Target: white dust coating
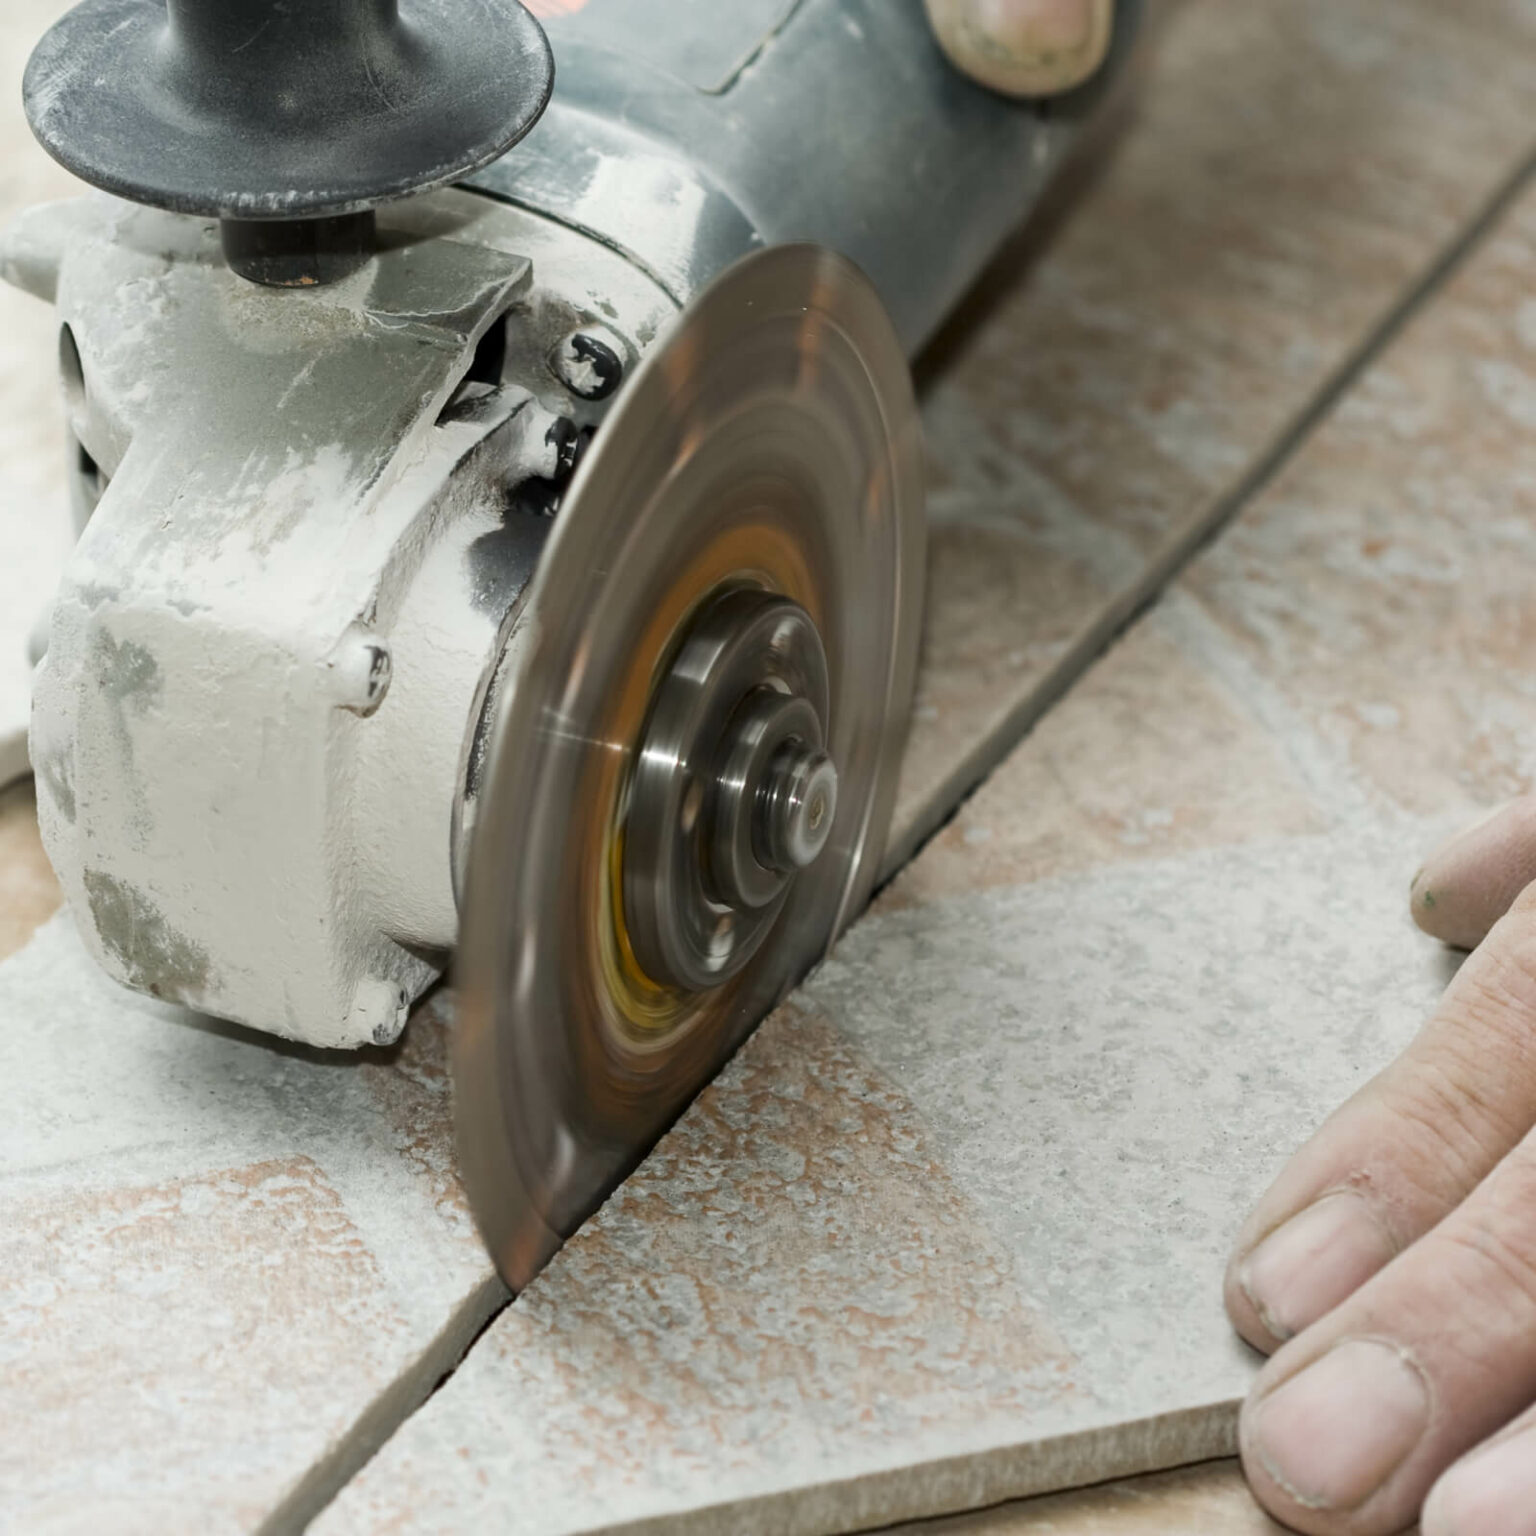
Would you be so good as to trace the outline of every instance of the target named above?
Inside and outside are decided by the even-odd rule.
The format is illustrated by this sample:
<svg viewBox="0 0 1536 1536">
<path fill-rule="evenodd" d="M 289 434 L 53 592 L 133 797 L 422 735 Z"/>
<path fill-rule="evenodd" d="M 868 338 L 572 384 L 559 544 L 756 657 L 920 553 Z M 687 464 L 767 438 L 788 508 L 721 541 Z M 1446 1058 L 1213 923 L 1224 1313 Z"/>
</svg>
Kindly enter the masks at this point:
<svg viewBox="0 0 1536 1536">
<path fill-rule="evenodd" d="M 65 369 L 71 429 L 105 478 L 52 606 L 47 655 L 34 678 L 31 743 L 43 840 L 86 942 L 108 973 L 143 991 L 324 1048 L 390 1044 L 457 936 L 454 843 L 480 700 L 533 555 L 507 556 L 506 488 L 547 470 L 549 422 L 570 407 L 549 374 L 546 357 L 600 291 L 623 334 L 652 336 L 671 304 L 613 252 L 488 199 L 449 190 L 388 210 L 377 256 L 349 279 L 298 296 L 243 282 L 221 262 L 214 226 L 97 197 L 32 210 L 0 243 L 0 267 L 35 291 L 53 293 L 79 366 Z M 477 408 L 444 412 L 483 333 L 505 320 L 509 372 Z M 535 286 L 528 247 L 548 274 Z"/>
<path fill-rule="evenodd" d="M 1412 929 L 1402 903 L 1401 862 L 1425 829 L 1399 826 L 1216 850 L 871 914 L 788 1008 L 770 1020 L 645 1164 L 319 1521 L 318 1531 L 497 1529 L 534 1536 L 622 1529 L 637 1521 L 718 1533 L 844 1531 L 1229 1452 L 1237 1406 L 1257 1365 L 1221 1312 L 1221 1271 L 1249 1204 L 1320 1118 L 1400 1050 L 1432 1007 L 1447 977 L 1442 952 Z M 879 1320 L 827 1311 L 828 1291 L 867 1289 L 869 1273 L 918 1274 L 954 1242 L 982 1269 L 1007 1256 L 982 1310 L 1052 1344 L 1061 1365 L 1057 1392 L 1028 1394 L 985 1379 L 957 1351 L 950 1372 L 925 1375 L 916 1415 L 911 1356 L 929 1336 L 920 1293 L 887 1288 Z M 848 1109 L 796 1143 L 798 1174 L 760 1127 L 779 1112 L 754 1084 L 768 1063 L 811 1051 L 807 1081 L 833 1073 Z M 925 1187 L 948 1189 L 942 1221 L 906 1220 L 889 1201 L 893 1164 L 929 1169 Z M 884 1101 L 899 1132 L 861 1180 L 857 1148 L 872 1124 L 860 1106 Z M 787 1210 L 829 1236 L 810 1251 L 790 1241 L 755 1242 L 753 1228 Z M 801 1389 L 762 1391 L 763 1371 L 799 1352 Z M 735 1195 L 772 1176 L 781 1186 L 755 1218 Z M 663 1219 L 677 1223 L 671 1246 L 656 1241 Z M 743 1289 L 770 1302 L 734 1308 Z M 651 1431 L 625 1432 L 637 1414 Z"/>
</svg>

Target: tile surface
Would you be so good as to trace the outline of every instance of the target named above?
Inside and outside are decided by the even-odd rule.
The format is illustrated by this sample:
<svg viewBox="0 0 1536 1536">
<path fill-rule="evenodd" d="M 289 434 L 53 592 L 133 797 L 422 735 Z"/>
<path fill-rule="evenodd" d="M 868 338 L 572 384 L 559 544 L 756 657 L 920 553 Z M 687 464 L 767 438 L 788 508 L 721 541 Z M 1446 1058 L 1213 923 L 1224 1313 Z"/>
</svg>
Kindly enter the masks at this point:
<svg viewBox="0 0 1536 1536">
<path fill-rule="evenodd" d="M 1164 564 L 1215 520 L 1254 462 L 1289 435 L 1312 400 L 1530 146 L 1527 128 L 1536 99 L 1536 4 L 1494 0 L 1452 7 L 1429 0 L 1308 0 L 1223 7 L 1187 0 L 1167 6 L 1149 41 L 1147 77 L 1124 133 L 1047 243 L 1029 239 L 997 265 L 925 393 L 932 462 L 931 599 L 916 721 L 904 772 L 895 855 L 903 856 L 1004 753 L 1055 687 L 1056 671 L 1098 647 Z"/>
<path fill-rule="evenodd" d="M 653 1155 L 480 1341 L 456 1374 L 321 1516 L 317 1531 L 500 1529 L 544 1533 L 621 1529 L 664 1518 L 668 1529 L 729 1532 L 849 1530 L 1231 1451 L 1234 1410 L 1255 1365 L 1219 1309 L 1221 1265 L 1242 1211 L 1313 1122 L 1407 1041 L 1445 980 L 1438 953 L 1416 936 L 1383 869 L 1402 853 L 1396 838 L 1346 834 L 1257 841 L 874 912 L 858 925 L 792 1004 L 768 1021 Z M 1293 1024 L 1299 1012 L 1319 1023 L 1299 1054 Z"/>
<path fill-rule="evenodd" d="M 482 1517 L 513 1530 L 843 1531 L 1138 1469 L 1157 1427 L 1171 1459 L 1211 1453 L 1254 1369 L 1219 1311 L 1225 1248 L 1252 1198 L 1320 1117 L 1412 1037 L 1453 964 L 1409 926 L 1403 892 L 1422 847 L 1467 809 L 1526 784 L 1535 679 L 1523 640 L 1535 622 L 1536 507 L 1525 505 L 1536 374 L 1527 291 L 1536 198 L 1530 193 L 1242 517 L 1014 753 L 782 1012 L 767 1023 L 649 1161 L 488 1333 L 458 1372 L 321 1516 L 320 1531 L 452 1529 Z M 760 1364 L 806 1346 L 803 1307 L 827 1268 L 854 1277 L 874 1258 L 900 1270 L 947 1233 L 854 1225 L 874 1204 L 853 1170 L 841 1185 L 810 1174 L 845 1151 L 842 1124 L 803 1123 L 789 1149 L 809 1171 L 785 1182 L 775 1220 L 813 1222 L 841 1235 L 807 1260 L 791 1243 L 744 1244 L 734 1198 L 765 1160 L 720 1127 L 767 1119 L 754 1089 L 765 1067 L 787 1087 L 847 1069 L 888 1091 L 975 1226 L 983 1276 L 1008 1254 L 1007 1286 L 1033 1339 L 1045 1329 L 1065 1363 L 1057 1395 L 1025 1405 L 967 1379 L 947 1412 L 892 1373 L 885 1351 L 846 1364 L 846 1322 L 817 1319 L 813 1368 L 788 1413 L 752 1389 Z M 623 1437 L 593 1433 L 573 1448 L 549 1433 L 569 1405 L 552 1363 L 631 1351 L 626 1389 L 667 1425 L 638 1456 Z M 657 1298 L 752 1289 L 775 1297 L 773 1308 L 678 1310 Z M 860 1419 L 828 1406 L 853 1385 L 878 1394 L 888 1381 L 889 1407 Z M 665 1362 L 715 1384 L 701 1403 Z M 560 1503 L 524 1503 L 525 1489 L 558 1487 Z M 877 1313 L 890 1338 L 904 1337 L 903 1314 Z M 603 1375 L 577 1401 L 605 1401 Z"/>
<path fill-rule="evenodd" d="M 56 1519 L 78 1529 L 165 1530 L 170 1510 L 182 1529 L 245 1530 L 286 1503 L 305 1505 L 305 1474 L 393 1423 L 504 1298 L 488 1271 L 453 1169 L 443 1014 L 421 1010 L 400 1049 L 354 1057 L 292 1049 L 121 991 L 97 972 L 61 915 L 0 971 L 0 1407 L 0 1525 L 33 1530 Z"/>
<path fill-rule="evenodd" d="M 328 1528 L 386 1529 L 490 1514 L 510 1529 L 573 1530 L 692 1513 L 705 1529 L 838 1529 L 945 1511 L 1229 1449 L 1232 1401 L 1251 1367 L 1216 1313 L 1211 1285 L 1238 1209 L 1310 1120 L 1409 1031 L 1442 979 L 1437 958 L 1406 929 L 1387 870 L 1417 822 L 1382 825 L 1348 761 L 1336 776 L 1300 699 L 1246 685 L 1276 659 L 1244 630 L 1249 593 L 1208 609 L 1194 592 L 1112 655 L 1052 722 L 1058 757 L 1024 772 L 1039 794 L 968 810 L 796 1001 L 766 1026 L 654 1157 L 323 1519 Z M 911 835 L 1191 518 L 1198 521 L 1526 152 L 1534 6 L 1488 1 L 1458 30 L 1425 0 L 1232 7 L 1188 0 L 1152 63 L 1136 133 L 1080 202 L 1045 262 L 1003 274 L 991 314 L 949 358 L 927 406 L 939 457 L 928 656 L 901 817 Z M 297 1052 L 120 993 L 98 979 L 61 918 L 0 969 L 0 1519 L 162 1529 L 171 1508 L 200 1528 L 236 1528 L 309 1509 L 425 1392 L 499 1300 L 466 1217 L 452 1166 L 441 1006 L 415 1019 L 400 1050 L 341 1060 Z M 22 299 L 0 356 L 20 474 L 55 476 L 47 311 Z M 10 10 L 0 42 L 13 65 L 43 6 Z M 1301 1060 L 1292 1046 L 1298 1005 L 1320 1024 Z M 1178 260 L 1149 255 L 1174 229 Z"/>
</svg>

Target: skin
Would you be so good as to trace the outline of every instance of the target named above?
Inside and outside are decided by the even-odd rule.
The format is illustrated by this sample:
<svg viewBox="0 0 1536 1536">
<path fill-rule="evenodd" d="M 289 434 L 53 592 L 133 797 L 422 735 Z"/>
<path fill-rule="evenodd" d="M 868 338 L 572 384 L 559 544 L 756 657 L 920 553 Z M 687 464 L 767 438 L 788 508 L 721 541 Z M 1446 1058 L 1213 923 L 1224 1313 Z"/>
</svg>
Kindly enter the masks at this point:
<svg viewBox="0 0 1536 1536">
<path fill-rule="evenodd" d="M 1403 1056 L 1333 1115 L 1285 1169 L 1246 1223 L 1228 1269 L 1225 1304 L 1239 1333 L 1270 1357 L 1243 1411 L 1240 1436 L 1245 1468 L 1257 1498 L 1281 1521 L 1311 1536 L 1387 1536 L 1422 1520 L 1422 1536 L 1536 1536 L 1536 800 L 1535 795 L 1498 811 L 1439 850 L 1414 879 L 1410 896 L 1413 918 L 1426 933 L 1471 953 L 1423 1032 Z M 1051 96 L 1083 83 L 1103 62 L 1111 37 L 1113 0 L 924 0 L 937 40 L 957 67 L 995 90 L 1018 96 Z"/>
<path fill-rule="evenodd" d="M 1100 67 L 1108 50 L 1112 33 L 1114 0 L 924 0 L 938 42 L 957 67 L 989 87 L 1006 94 L 1026 97 L 1058 94 L 1084 82 Z"/>
<path fill-rule="evenodd" d="M 1314 1536 L 1386 1536 L 1422 1517 L 1423 1536 L 1536 1536 L 1536 885 L 1535 797 L 1518 801 L 1456 837 L 1430 859 L 1411 885 L 1411 912 L 1422 930 L 1458 947 L 1475 946 L 1427 1026 L 1403 1056 L 1336 1112 L 1285 1169 L 1246 1223 L 1226 1278 L 1226 1307 L 1241 1334 L 1271 1357 L 1244 1408 L 1240 1431 L 1245 1467 L 1256 1495 L 1280 1520 Z"/>
</svg>

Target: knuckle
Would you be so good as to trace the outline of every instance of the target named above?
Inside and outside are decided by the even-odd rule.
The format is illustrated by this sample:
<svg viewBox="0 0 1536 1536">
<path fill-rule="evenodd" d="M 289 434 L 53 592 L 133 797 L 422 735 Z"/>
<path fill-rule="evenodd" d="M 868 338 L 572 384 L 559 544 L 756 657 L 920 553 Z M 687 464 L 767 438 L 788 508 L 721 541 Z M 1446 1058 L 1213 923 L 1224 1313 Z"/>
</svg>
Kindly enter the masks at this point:
<svg viewBox="0 0 1536 1536">
<path fill-rule="evenodd" d="M 1449 995 L 1468 1009 L 1483 1023 L 1508 1039 L 1527 1054 L 1532 1046 L 1533 1023 L 1536 1019 L 1536 900 L 1527 889 L 1509 915 L 1496 926 L 1484 946 L 1459 974 Z"/>
<path fill-rule="evenodd" d="M 1536 1207 L 1522 1213 L 1500 1209 L 1464 1214 L 1445 1225 L 1439 1237 L 1447 1246 L 1447 1272 L 1458 1276 L 1458 1292 L 1478 1297 L 1491 1314 L 1511 1316 L 1522 1336 L 1536 1324 L 1536 1213 Z"/>
<path fill-rule="evenodd" d="M 1428 1192 L 1439 1193 L 1448 1186 L 1463 1192 L 1475 1187 L 1530 1127 L 1501 1104 L 1489 1088 L 1485 1065 L 1466 1060 L 1462 1043 L 1447 1043 L 1404 1063 L 1395 1075 L 1386 1101 L 1388 1111 L 1402 1133 L 1394 1137 L 1402 1171 Z"/>
</svg>

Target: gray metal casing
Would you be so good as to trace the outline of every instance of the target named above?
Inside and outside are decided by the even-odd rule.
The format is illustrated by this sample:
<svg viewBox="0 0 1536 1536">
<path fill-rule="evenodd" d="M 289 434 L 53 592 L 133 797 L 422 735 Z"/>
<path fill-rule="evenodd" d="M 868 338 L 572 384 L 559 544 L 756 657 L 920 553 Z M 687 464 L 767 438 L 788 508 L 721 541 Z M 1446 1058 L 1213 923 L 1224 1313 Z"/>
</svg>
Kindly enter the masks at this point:
<svg viewBox="0 0 1536 1536">
<path fill-rule="evenodd" d="M 549 524 L 516 508 L 517 485 L 553 473 L 552 423 L 599 428 L 605 406 L 575 398 L 548 359 L 572 327 L 604 330 L 632 366 L 675 310 L 733 259 L 762 244 L 807 238 L 850 255 L 876 282 L 910 353 L 928 336 L 1034 201 L 1104 86 L 1047 109 L 1007 101 L 955 75 L 930 37 L 919 0 L 596 0 L 548 24 L 559 67 L 554 101 L 538 129 L 469 185 L 384 211 L 381 254 L 337 288 L 297 293 L 255 289 L 222 266 L 212 220 L 135 208 L 99 194 L 24 217 L 0 251 L 5 277 L 59 305 L 83 378 L 65 350 L 65 389 L 82 537 L 62 586 L 37 683 L 32 746 L 45 841 L 89 946 L 127 984 L 314 1045 L 351 1046 L 391 1039 L 455 942 L 463 850 L 473 827 L 477 743 L 516 638 L 517 605 Z M 508 342 L 498 385 L 455 409 L 482 336 L 506 319 Z"/>
<path fill-rule="evenodd" d="M 1044 104 L 1010 100 L 963 77 L 948 63 L 932 36 L 920 0 L 589 0 L 577 10 L 544 18 L 558 64 L 554 97 L 542 120 L 515 151 L 473 177 L 470 184 L 591 233 L 633 258 L 680 302 L 753 245 L 809 241 L 850 257 L 872 279 L 911 356 L 926 342 L 1038 197 L 1087 120 L 1101 105 L 1135 39 L 1143 0 L 1118 0 L 1114 52 L 1093 82 Z"/>
</svg>

